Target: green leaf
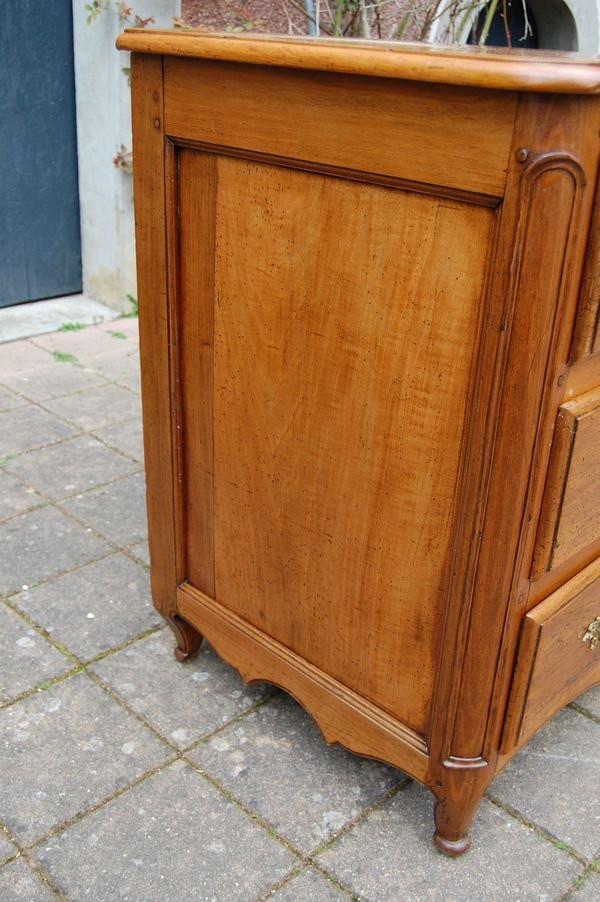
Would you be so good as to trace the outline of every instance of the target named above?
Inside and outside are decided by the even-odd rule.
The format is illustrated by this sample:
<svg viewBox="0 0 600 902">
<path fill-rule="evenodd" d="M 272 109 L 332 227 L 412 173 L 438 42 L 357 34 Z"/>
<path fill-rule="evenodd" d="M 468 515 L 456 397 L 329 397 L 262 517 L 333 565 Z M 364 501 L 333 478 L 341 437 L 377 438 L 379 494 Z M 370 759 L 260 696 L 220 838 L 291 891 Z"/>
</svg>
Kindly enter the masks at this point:
<svg viewBox="0 0 600 902">
<path fill-rule="evenodd" d="M 122 314 L 122 318 L 138 318 L 138 300 L 128 293 L 126 296 L 131 305 L 132 308 L 129 312 Z"/>
</svg>

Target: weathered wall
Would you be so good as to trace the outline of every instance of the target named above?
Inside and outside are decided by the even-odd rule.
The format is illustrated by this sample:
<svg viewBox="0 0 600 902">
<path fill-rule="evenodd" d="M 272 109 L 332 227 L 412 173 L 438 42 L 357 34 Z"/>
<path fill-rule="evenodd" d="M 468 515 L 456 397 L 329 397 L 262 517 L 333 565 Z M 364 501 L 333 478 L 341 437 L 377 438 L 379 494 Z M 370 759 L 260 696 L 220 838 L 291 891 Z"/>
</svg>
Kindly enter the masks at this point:
<svg viewBox="0 0 600 902">
<path fill-rule="evenodd" d="M 128 55 L 115 50 L 115 40 L 122 27 L 117 16 L 108 11 L 104 12 L 90 25 L 86 24 L 85 0 L 73 0 L 73 13 L 79 181 L 82 247 L 83 289 L 85 294 L 116 309 L 125 310 L 129 308 L 127 293 L 136 296 L 135 259 L 131 176 L 114 168 L 112 160 L 121 142 L 131 149 L 130 94 L 127 79 L 121 70 L 128 65 Z M 180 13 L 180 0 L 136 0 L 131 4 L 140 16 L 155 16 L 157 26 L 170 26 L 173 16 Z"/>
</svg>

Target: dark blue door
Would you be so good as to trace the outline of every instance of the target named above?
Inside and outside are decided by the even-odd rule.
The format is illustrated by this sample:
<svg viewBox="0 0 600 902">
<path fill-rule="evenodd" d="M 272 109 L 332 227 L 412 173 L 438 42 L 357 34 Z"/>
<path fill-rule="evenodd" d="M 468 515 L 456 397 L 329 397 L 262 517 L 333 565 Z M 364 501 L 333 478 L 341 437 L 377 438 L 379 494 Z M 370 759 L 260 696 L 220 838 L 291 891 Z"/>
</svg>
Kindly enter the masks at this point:
<svg viewBox="0 0 600 902">
<path fill-rule="evenodd" d="M 73 39 L 71 0 L 0 0 L 0 306 L 4 306 L 81 291 L 81 270 L 73 57 Z"/>
</svg>

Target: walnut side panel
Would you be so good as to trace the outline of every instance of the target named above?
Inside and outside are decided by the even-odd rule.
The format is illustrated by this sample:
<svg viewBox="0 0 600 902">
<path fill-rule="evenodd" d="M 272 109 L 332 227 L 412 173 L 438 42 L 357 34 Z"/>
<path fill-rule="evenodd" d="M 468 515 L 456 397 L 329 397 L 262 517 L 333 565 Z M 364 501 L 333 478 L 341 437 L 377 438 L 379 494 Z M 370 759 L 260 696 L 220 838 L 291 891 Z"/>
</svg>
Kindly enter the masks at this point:
<svg viewBox="0 0 600 902">
<path fill-rule="evenodd" d="M 210 61 L 169 58 L 165 60 L 165 104 L 167 133 L 175 138 L 191 140 L 365 171 L 497 197 L 503 195 L 516 100 L 515 94 L 460 88 L 321 73 L 317 77 L 310 73 Z"/>
<path fill-rule="evenodd" d="M 481 311 L 482 286 L 494 213 L 487 209 L 396 190 L 228 158 L 219 158 L 216 221 L 214 432 L 215 599 L 426 737 L 445 601 L 448 556 L 467 394 Z"/>
</svg>

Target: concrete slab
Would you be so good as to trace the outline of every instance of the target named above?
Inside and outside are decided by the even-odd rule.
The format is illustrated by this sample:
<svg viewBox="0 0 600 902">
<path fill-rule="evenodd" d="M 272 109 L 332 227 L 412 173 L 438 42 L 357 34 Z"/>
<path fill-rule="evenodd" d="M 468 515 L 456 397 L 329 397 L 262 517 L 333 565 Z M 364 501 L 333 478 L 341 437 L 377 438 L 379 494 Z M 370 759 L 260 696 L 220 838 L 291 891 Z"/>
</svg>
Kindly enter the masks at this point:
<svg viewBox="0 0 600 902">
<path fill-rule="evenodd" d="M 560 841 L 566 843 L 591 860 L 600 854 L 600 724 L 571 709 L 563 709 L 525 746 L 494 782 L 490 788 L 491 795 L 516 809 L 529 820 L 547 829 Z"/>
<path fill-rule="evenodd" d="M 4 466 L 0 470 L 0 520 L 4 519 L 15 514 L 29 510 L 38 506 L 44 501 L 35 491 L 32 487 L 22 483 L 19 479 L 7 473 Z"/>
<path fill-rule="evenodd" d="M 0 594 L 10 594 L 34 583 L 102 557 L 108 552 L 109 546 L 89 533 L 70 518 L 50 507 L 46 507 L 24 514 L 18 515 L 0 523 Z"/>
<path fill-rule="evenodd" d="M 143 443 L 141 422 L 137 419 L 131 419 L 96 430 L 94 434 L 109 446 L 137 461 L 143 462 Z"/>
<path fill-rule="evenodd" d="M 274 902 L 345 902 L 351 898 L 350 894 L 340 889 L 315 869 L 308 867 L 269 897 Z"/>
<path fill-rule="evenodd" d="M 6 862 L 6 860 L 16 855 L 18 850 L 8 838 L 3 831 L 0 831 L 0 865 Z"/>
<path fill-rule="evenodd" d="M 63 508 L 92 527 L 115 544 L 123 546 L 140 542 L 147 537 L 147 527 L 145 501 L 145 482 L 143 473 L 137 473 L 97 489 L 73 497 L 61 504 Z"/>
<path fill-rule="evenodd" d="M 175 645 L 171 630 L 167 629 L 107 658 L 92 666 L 92 671 L 99 676 L 136 712 L 146 717 L 160 733 L 179 748 L 183 748 L 240 714 L 265 697 L 269 690 L 261 685 L 246 687 L 235 671 L 222 662 L 208 646 L 202 647 L 197 656 L 183 665 L 176 662 L 173 653 Z"/>
<path fill-rule="evenodd" d="M 111 320 L 119 316 L 119 313 L 81 294 L 67 296 L 0 308 L 0 343 L 56 331 L 66 324 L 74 323 L 89 324 Z"/>
<path fill-rule="evenodd" d="M 14 603 L 36 621 L 58 641 L 81 659 L 86 660 L 163 623 L 162 619 L 151 604 L 148 574 L 144 569 L 122 554 L 114 554 L 102 560 L 82 567 L 36 588 L 21 593 L 14 597 Z"/>
<path fill-rule="evenodd" d="M 261 816 L 305 854 L 309 854 L 392 788 L 405 780 L 404 775 L 390 767 L 350 753 L 337 746 L 328 747 L 314 722 L 294 700 L 282 693 L 260 709 L 222 732 L 190 753 L 190 758 Z"/>
<path fill-rule="evenodd" d="M 78 358 L 81 363 L 92 365 L 93 359 L 109 354 L 119 355 L 137 349 L 138 341 L 136 337 L 131 337 L 120 329 L 121 320 L 113 322 L 90 326 L 84 329 L 71 331 L 55 332 L 40 336 L 31 340 L 35 345 L 50 352 L 68 353 Z"/>
<path fill-rule="evenodd" d="M 57 360 L 48 354 L 48 365 L 35 367 L 22 370 L 2 376 L 5 385 L 26 398 L 38 402 L 70 394 L 83 389 L 105 384 L 105 379 L 99 374 L 78 364 L 65 360 Z"/>
<path fill-rule="evenodd" d="M 141 902 L 170 902 L 174 900 L 193 900 L 197 902 L 249 902 L 258 898 L 293 866 L 295 858 L 256 823 L 222 795 L 187 764 L 176 762 L 40 846 L 35 855 L 69 900 L 137 900 Z"/>
<path fill-rule="evenodd" d="M 141 417 L 141 407 L 139 395 L 122 386 L 106 383 L 102 385 L 86 389 L 44 402 L 43 407 L 85 431 L 95 430 L 120 421 L 131 420 L 139 421 Z"/>
<path fill-rule="evenodd" d="M 8 411 L 17 407 L 23 406 L 26 402 L 23 398 L 11 391 L 5 386 L 0 386 L 0 412 Z"/>
<path fill-rule="evenodd" d="M 140 464 L 130 460 L 89 435 L 83 435 L 23 454 L 7 462 L 4 469 L 49 498 L 54 499 L 64 498 L 80 492 L 94 488 L 103 483 L 108 483 L 138 470 Z"/>
<path fill-rule="evenodd" d="M 600 873 L 590 873 L 578 887 L 571 898 L 571 902 L 597 902 L 600 898 Z"/>
<path fill-rule="evenodd" d="M 437 902 L 505 902 L 509 900 L 539 900 L 558 902 L 569 888 L 575 877 L 583 871 L 582 867 L 556 847 L 484 799 L 481 805 L 472 828 L 473 850 L 464 856 L 451 861 L 435 849 L 431 841 L 433 800 L 431 794 L 416 784 L 412 784 L 332 845 L 317 860 L 362 899 L 374 902 L 397 902 L 401 900 L 433 900 Z"/>
<path fill-rule="evenodd" d="M 71 669 L 73 665 L 71 661 L 52 646 L 46 639 L 33 629 L 19 616 L 3 604 L 0 607 L 0 703 L 3 703 L 27 690 Z"/>
<path fill-rule="evenodd" d="M 56 902 L 56 896 L 41 880 L 39 876 L 33 871 L 23 859 L 17 859 L 9 863 L 0 869 L 0 898 L 5 902 Z"/>
<path fill-rule="evenodd" d="M 72 435 L 77 431 L 75 427 L 68 424 L 47 411 L 33 405 L 16 408 L 0 414 L 0 458 L 5 459 L 35 448 L 58 441 Z"/>
<path fill-rule="evenodd" d="M 0 728 L 3 767 L 11 778 L 3 783 L 0 817 L 16 837 L 25 843 L 30 843 L 50 829 L 106 798 L 167 758 L 169 750 L 132 716 L 103 692 L 83 674 L 78 674 L 44 691 L 0 711 Z"/>
</svg>

